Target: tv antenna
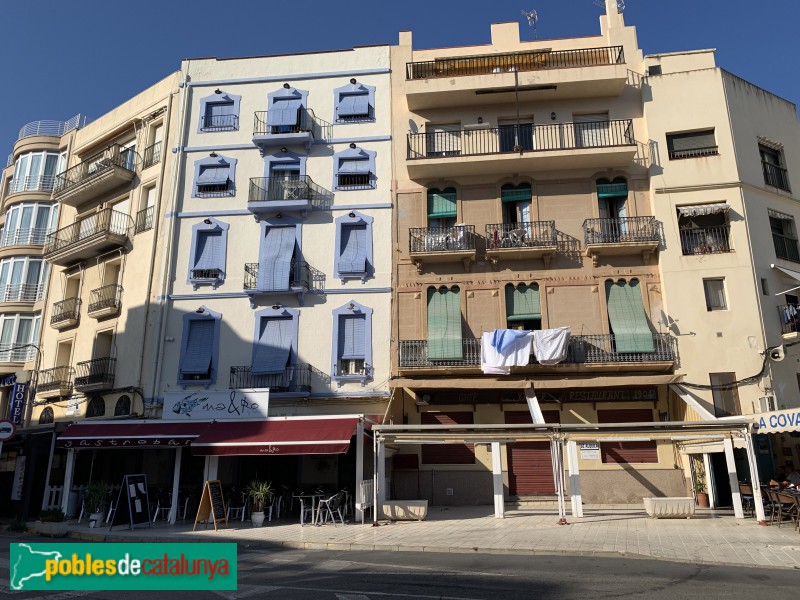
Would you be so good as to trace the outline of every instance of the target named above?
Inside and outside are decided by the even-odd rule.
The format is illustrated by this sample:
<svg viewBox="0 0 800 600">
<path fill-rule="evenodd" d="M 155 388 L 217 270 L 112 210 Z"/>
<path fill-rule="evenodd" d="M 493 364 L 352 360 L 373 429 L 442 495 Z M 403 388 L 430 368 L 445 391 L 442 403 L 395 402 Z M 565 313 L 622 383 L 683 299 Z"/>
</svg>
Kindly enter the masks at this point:
<svg viewBox="0 0 800 600">
<path fill-rule="evenodd" d="M 619 12 L 622 13 L 625 9 L 625 0 L 617 0 L 617 7 Z M 604 8 L 606 3 L 602 0 L 594 0 L 594 4 L 599 7 Z"/>
<path fill-rule="evenodd" d="M 537 36 L 537 29 L 539 17 L 537 11 L 532 9 L 531 11 L 522 10 L 522 14 L 527 20 L 529 26 L 533 28 L 534 34 L 534 38 L 538 37 Z"/>
</svg>

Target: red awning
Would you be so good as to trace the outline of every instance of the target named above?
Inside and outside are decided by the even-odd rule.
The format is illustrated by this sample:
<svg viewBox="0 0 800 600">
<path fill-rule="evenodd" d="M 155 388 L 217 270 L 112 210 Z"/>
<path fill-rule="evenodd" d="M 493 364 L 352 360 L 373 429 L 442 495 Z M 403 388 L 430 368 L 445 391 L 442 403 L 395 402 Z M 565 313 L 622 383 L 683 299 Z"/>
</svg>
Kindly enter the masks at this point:
<svg viewBox="0 0 800 600">
<path fill-rule="evenodd" d="M 131 422 L 86 422 L 71 424 L 57 439 L 57 448 L 136 448 L 177 447 L 188 446 L 192 440 L 209 428 L 210 422 L 135 421 Z"/>
<path fill-rule="evenodd" d="M 208 430 L 191 443 L 193 455 L 294 455 L 317 454 L 338 454 L 347 452 L 360 417 L 348 416 L 317 418 L 293 417 L 260 421 L 219 421 L 212 424 Z"/>
</svg>

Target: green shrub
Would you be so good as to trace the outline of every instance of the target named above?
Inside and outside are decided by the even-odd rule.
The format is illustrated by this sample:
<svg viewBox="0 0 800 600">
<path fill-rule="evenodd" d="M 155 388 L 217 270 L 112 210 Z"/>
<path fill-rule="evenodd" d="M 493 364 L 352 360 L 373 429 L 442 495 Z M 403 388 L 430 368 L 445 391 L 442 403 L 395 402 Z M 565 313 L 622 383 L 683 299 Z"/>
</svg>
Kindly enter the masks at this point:
<svg viewBox="0 0 800 600">
<path fill-rule="evenodd" d="M 65 515 L 61 509 L 53 509 L 51 510 L 42 510 L 40 513 L 39 520 L 43 522 L 64 522 L 66 519 Z"/>
<path fill-rule="evenodd" d="M 11 532 L 21 533 L 25 533 L 27 530 L 27 526 L 25 521 L 18 519 L 13 519 L 9 524 L 7 530 Z"/>
</svg>

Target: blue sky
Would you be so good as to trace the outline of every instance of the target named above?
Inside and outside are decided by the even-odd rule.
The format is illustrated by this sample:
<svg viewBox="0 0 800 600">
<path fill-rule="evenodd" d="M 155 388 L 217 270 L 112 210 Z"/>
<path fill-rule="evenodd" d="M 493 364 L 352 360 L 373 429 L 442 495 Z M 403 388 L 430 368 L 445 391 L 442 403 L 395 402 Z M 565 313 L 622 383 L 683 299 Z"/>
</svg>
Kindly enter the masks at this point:
<svg viewBox="0 0 800 600">
<path fill-rule="evenodd" d="M 522 20 L 521 9 L 536 9 L 540 17 L 538 39 L 598 35 L 601 10 L 592 0 L 404 0 L 400 2 L 373 0 L 363 3 L 367 10 L 359 15 L 356 3 L 327 0 L 297 0 L 285 4 L 275 0 L 141 0 L 130 2 L 111 0 L 15 0 L 3 2 L 0 49 L 6 58 L 6 91 L 0 101 L 0 155 L 10 154 L 20 126 L 37 119 L 65 120 L 78 113 L 98 117 L 179 67 L 181 58 L 208 56 L 228 57 L 328 50 L 362 45 L 396 43 L 399 30 L 413 30 L 415 48 L 488 43 L 490 22 Z M 739 0 L 626 0 L 626 24 L 637 26 L 640 46 L 648 53 L 716 47 L 718 65 L 795 103 L 800 102 L 800 34 L 800 2 L 796 0 L 771 0 L 761 3 Z"/>
</svg>

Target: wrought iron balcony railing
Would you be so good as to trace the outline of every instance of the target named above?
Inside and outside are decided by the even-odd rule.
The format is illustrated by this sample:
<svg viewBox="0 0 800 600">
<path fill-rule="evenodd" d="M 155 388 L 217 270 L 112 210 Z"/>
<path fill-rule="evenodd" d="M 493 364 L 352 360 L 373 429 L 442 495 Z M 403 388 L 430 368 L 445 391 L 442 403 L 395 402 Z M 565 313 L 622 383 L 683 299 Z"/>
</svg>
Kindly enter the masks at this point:
<svg viewBox="0 0 800 600">
<path fill-rule="evenodd" d="M 288 366 L 283 372 L 274 374 L 254 374 L 250 365 L 244 366 L 234 366 L 230 368 L 230 389 L 270 388 L 272 393 L 287 392 L 310 392 L 312 387 L 312 369 L 311 365 L 300 363 L 295 365 Z"/>
<path fill-rule="evenodd" d="M 425 253 L 476 250 L 476 242 L 475 225 L 460 225 L 451 227 L 429 228 L 412 228 L 408 231 L 410 235 L 409 248 L 411 253 Z"/>
<path fill-rule="evenodd" d="M 578 123 L 562 123 L 542 125 L 525 124 L 504 126 L 497 128 L 428 132 L 407 134 L 407 156 L 409 160 L 432 158 L 444 158 L 456 156 L 471 156 L 528 152 L 539 152 L 596 148 L 636 146 L 631 119 Z"/>
<path fill-rule="evenodd" d="M 122 286 L 117 284 L 110 284 L 91 290 L 91 301 L 88 307 L 89 313 L 107 309 L 119 309 L 123 290 Z"/>
<path fill-rule="evenodd" d="M 69 396 L 72 392 L 75 370 L 69 366 L 60 366 L 39 371 L 37 383 L 37 393 L 59 392 Z"/>
<path fill-rule="evenodd" d="M 205 115 L 201 116 L 200 127 L 202 131 L 225 131 L 238 130 L 239 124 L 239 120 L 238 115 L 229 114 L 227 115 Z"/>
<path fill-rule="evenodd" d="M 706 156 L 711 156 L 719 154 L 718 146 L 708 146 L 710 147 L 694 148 L 690 149 L 674 150 L 669 150 L 669 159 L 672 160 L 688 158 L 694 158 Z"/>
<path fill-rule="evenodd" d="M 698 228 L 688 228 L 680 230 L 680 235 L 683 255 L 696 255 L 722 253 L 732 252 L 729 241 L 730 229 L 730 225 L 721 225 Z"/>
<path fill-rule="evenodd" d="M 35 348 L 32 347 L 25 344 L 0 344 L 0 363 L 11 362 L 26 362 L 35 359 Z"/>
<path fill-rule="evenodd" d="M 154 206 L 149 206 L 137 212 L 135 222 L 135 233 L 137 234 L 149 230 L 153 228 Z"/>
<path fill-rule="evenodd" d="M 765 183 L 770 186 L 789 192 L 790 188 L 787 169 L 766 161 L 762 161 L 762 167 Z"/>
<path fill-rule="evenodd" d="M 49 234 L 44 249 L 45 254 L 62 250 L 89 240 L 95 236 L 99 237 L 107 235 L 129 236 L 132 224 L 130 215 L 107 208 L 80 220 L 66 227 Z"/>
<path fill-rule="evenodd" d="M 313 110 L 305 108 L 299 108 L 295 109 L 271 109 L 267 111 L 259 111 L 255 112 L 255 119 L 253 136 L 288 134 L 304 133 L 308 132 L 313 133 L 316 125 L 316 118 Z M 269 119 L 269 113 L 273 111 L 280 113 L 291 113 L 290 118 L 280 120 L 294 121 L 294 123 L 289 125 L 272 125 L 268 123 Z M 295 111 L 297 115 L 295 120 L 294 115 Z"/>
<path fill-rule="evenodd" d="M 48 230 L 47 228 L 27 228 L 23 229 L 15 229 L 3 230 L 0 236 L 0 247 L 19 245 L 44 245 L 46 241 Z"/>
<path fill-rule="evenodd" d="M 567 357 L 561 364 L 616 363 L 673 362 L 677 356 L 676 339 L 668 334 L 652 333 L 652 351 L 621 352 L 616 349 L 616 336 L 612 334 L 582 335 L 570 337 Z M 432 359 L 428 357 L 428 340 L 407 340 L 399 342 L 400 368 L 469 367 L 480 367 L 480 339 L 466 338 L 462 340 L 462 358 Z M 536 366 L 537 362 L 532 355 L 529 366 Z"/>
<path fill-rule="evenodd" d="M 555 226 L 555 221 L 538 221 L 534 222 L 528 222 L 493 224 L 486 225 L 485 229 L 488 249 L 504 248 L 531 248 L 543 246 L 556 246 L 557 240 Z"/>
<path fill-rule="evenodd" d="M 218 268 L 201 268 L 197 269 L 190 269 L 190 280 L 197 282 L 207 282 L 221 281 L 224 277 L 224 273 L 222 269 Z"/>
<path fill-rule="evenodd" d="M 611 244 L 627 242 L 642 243 L 660 241 L 659 222 L 653 217 L 645 216 L 643 217 L 632 217 L 605 219 L 588 219 L 584 221 L 585 244 Z"/>
<path fill-rule="evenodd" d="M 430 61 L 407 63 L 407 79 L 412 80 L 419 79 L 442 78 L 521 71 L 521 72 L 619 64 L 623 64 L 625 60 L 622 46 L 592 48 L 557 51 L 548 50 L 446 58 Z"/>
<path fill-rule="evenodd" d="M 330 191 L 318 185 L 308 176 L 299 176 L 295 178 L 271 177 L 250 178 L 248 202 L 283 202 L 297 200 L 308 200 L 314 208 L 322 206 L 326 198 L 330 196 Z"/>
<path fill-rule="evenodd" d="M 27 191 L 33 192 L 34 191 L 49 192 L 53 190 L 56 180 L 56 175 L 40 175 L 38 176 L 30 176 L 14 179 L 10 182 L 7 193 L 12 194 Z"/>
<path fill-rule="evenodd" d="M 35 302 L 43 299 L 44 289 L 44 284 L 33 284 L 21 283 L 19 284 L 8 284 L 0 287 L 0 302 Z"/>
<path fill-rule="evenodd" d="M 284 291 L 291 291 L 297 288 L 311 290 L 313 286 L 313 281 L 312 270 L 306 261 L 298 261 L 293 259 L 290 264 L 288 280 L 288 287 L 284 289 L 273 288 L 272 282 L 267 280 L 269 279 L 265 270 L 268 263 L 249 263 L 245 264 L 245 268 L 243 290 L 279 292 Z"/>
<path fill-rule="evenodd" d="M 794 304 L 786 304 L 778 307 L 778 312 L 781 325 L 781 330 L 782 334 L 795 333 L 800 332 L 800 305 Z"/>
<path fill-rule="evenodd" d="M 158 141 L 146 148 L 143 153 L 142 168 L 144 169 L 154 165 L 160 163 L 162 156 L 162 142 Z"/>
<path fill-rule="evenodd" d="M 65 133 L 74 129 L 82 127 L 86 124 L 87 117 L 79 114 L 66 121 L 39 120 L 28 123 L 21 128 L 17 140 L 33 136 L 49 136 L 60 137 Z"/>
<path fill-rule="evenodd" d="M 106 357 L 78 362 L 77 365 L 76 376 L 74 382 L 75 388 L 104 385 L 113 386 L 114 380 L 116 359 Z"/>
<path fill-rule="evenodd" d="M 57 195 L 64 192 L 73 187 L 97 177 L 109 170 L 118 167 L 135 173 L 138 163 L 138 157 L 133 149 L 123 147 L 114 143 L 105 150 L 94 155 L 65 171 L 57 176 L 53 192 Z"/>
<path fill-rule="evenodd" d="M 70 297 L 58 302 L 53 303 L 50 325 L 65 322 L 63 321 L 78 320 L 80 316 L 80 310 L 82 303 L 82 299 L 75 297 Z"/>
<path fill-rule="evenodd" d="M 800 252 L 798 249 L 798 239 L 779 234 L 773 232 L 772 235 L 776 257 L 794 262 L 800 262 Z"/>
</svg>

